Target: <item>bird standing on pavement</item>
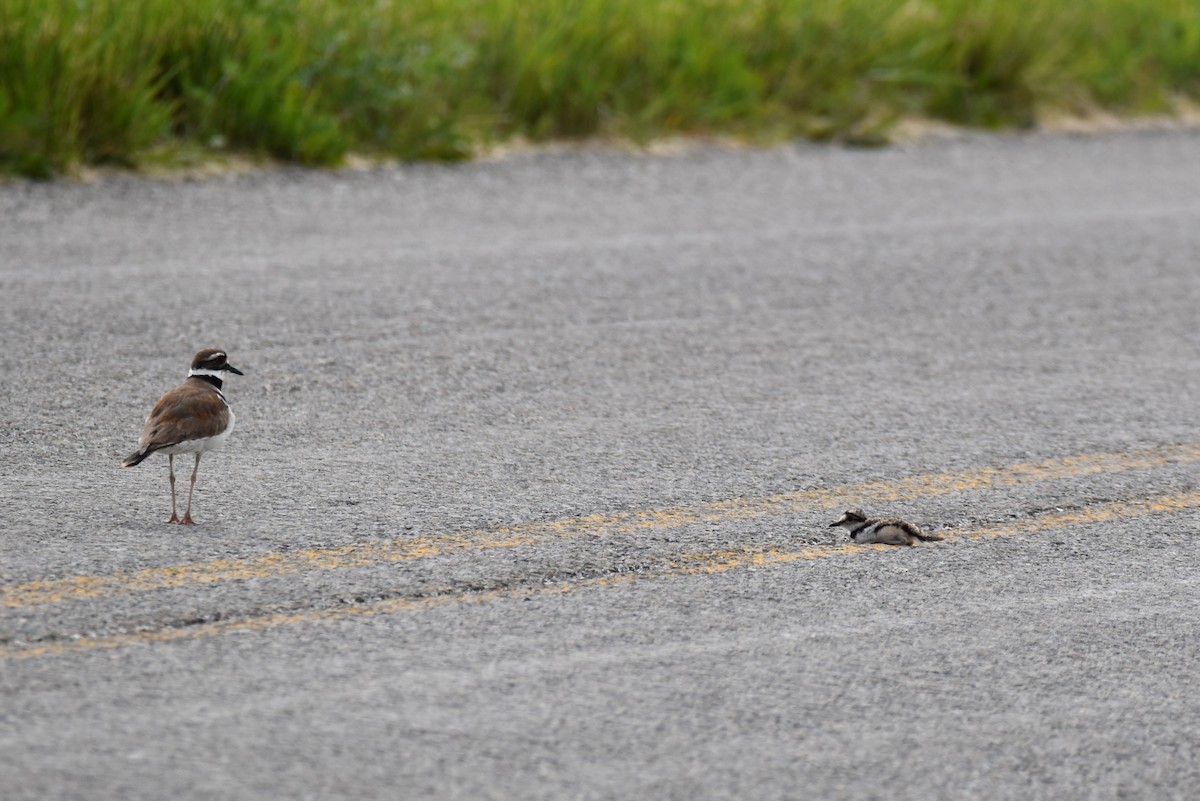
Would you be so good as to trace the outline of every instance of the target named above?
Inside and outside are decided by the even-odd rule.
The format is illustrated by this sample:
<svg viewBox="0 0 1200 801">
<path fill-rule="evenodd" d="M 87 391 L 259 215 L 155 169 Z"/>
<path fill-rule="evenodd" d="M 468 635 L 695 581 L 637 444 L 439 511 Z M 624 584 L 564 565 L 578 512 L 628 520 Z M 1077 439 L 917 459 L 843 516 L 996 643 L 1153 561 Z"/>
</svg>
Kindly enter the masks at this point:
<svg viewBox="0 0 1200 801">
<path fill-rule="evenodd" d="M 850 532 L 851 538 L 855 543 L 864 544 L 876 543 L 881 544 L 914 546 L 916 540 L 927 541 L 941 541 L 942 537 L 926 533 L 919 526 L 899 518 L 869 518 L 860 509 L 846 511 L 838 520 L 830 524 L 830 527 L 844 527 Z"/>
<path fill-rule="evenodd" d="M 238 375 L 244 374 L 228 363 L 226 351 L 209 348 L 196 353 L 185 382 L 164 394 L 157 402 L 147 419 L 136 450 L 121 462 L 122 467 L 136 466 L 153 453 L 160 452 L 168 455 L 172 513 L 169 523 L 195 524 L 190 513 L 195 483 L 201 454 L 221 447 L 234 428 L 235 417 L 222 390 L 224 378 L 230 373 Z M 173 456 L 182 453 L 195 453 L 195 461 L 185 514 L 182 519 L 177 516 Z"/>
</svg>

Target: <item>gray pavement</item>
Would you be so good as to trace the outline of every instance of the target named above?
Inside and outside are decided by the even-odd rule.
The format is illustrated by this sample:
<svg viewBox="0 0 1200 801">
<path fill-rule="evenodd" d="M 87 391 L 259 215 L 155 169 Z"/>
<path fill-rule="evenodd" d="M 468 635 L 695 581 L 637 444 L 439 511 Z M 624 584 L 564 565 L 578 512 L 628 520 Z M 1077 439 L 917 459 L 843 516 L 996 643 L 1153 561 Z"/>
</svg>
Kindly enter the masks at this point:
<svg viewBox="0 0 1200 801">
<path fill-rule="evenodd" d="M 195 182 L 109 177 L 94 184 L 0 184 L 0 376 L 0 798 L 8 799 L 775 798 L 885 799 L 1196 798 L 1200 789 L 1200 706 L 1191 677 L 1200 654 L 1200 425 L 1200 131 L 1097 135 L 976 136 L 880 150 L 695 148 L 667 157 L 566 149 L 459 166 L 409 166 L 335 173 L 282 170 Z M 247 375 L 226 385 L 239 424 L 226 449 L 203 460 L 192 527 L 169 527 L 165 458 L 122 471 L 152 401 L 183 377 L 192 351 L 219 345 Z M 950 532 L 949 542 L 887 552 L 838 549 L 845 533 L 825 527 L 845 501 Z"/>
</svg>

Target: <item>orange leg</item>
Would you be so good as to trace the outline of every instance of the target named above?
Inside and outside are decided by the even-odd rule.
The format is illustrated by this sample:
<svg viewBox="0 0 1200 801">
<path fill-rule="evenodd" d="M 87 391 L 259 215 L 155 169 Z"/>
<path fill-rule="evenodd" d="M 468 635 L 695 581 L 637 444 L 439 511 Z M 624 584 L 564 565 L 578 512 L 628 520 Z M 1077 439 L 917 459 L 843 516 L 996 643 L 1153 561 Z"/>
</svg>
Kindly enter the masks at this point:
<svg viewBox="0 0 1200 801">
<path fill-rule="evenodd" d="M 168 523 L 180 523 L 176 508 L 175 476 L 173 470 L 173 455 L 168 454 L 169 464 L 169 478 L 171 494 L 172 513 Z"/>
<path fill-rule="evenodd" d="M 191 518 L 190 512 L 197 474 L 200 461 L 201 453 L 197 452 L 195 459 L 195 464 L 193 472 L 191 476 L 191 482 L 187 506 L 184 517 L 180 522 L 183 524 L 194 524 L 195 521 Z"/>
</svg>

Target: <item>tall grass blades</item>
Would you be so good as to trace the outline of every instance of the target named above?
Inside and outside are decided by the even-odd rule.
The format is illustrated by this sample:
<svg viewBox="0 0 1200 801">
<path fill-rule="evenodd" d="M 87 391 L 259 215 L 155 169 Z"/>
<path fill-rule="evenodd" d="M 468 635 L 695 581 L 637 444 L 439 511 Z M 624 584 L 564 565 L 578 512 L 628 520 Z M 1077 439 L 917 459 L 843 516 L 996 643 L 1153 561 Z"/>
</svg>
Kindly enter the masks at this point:
<svg viewBox="0 0 1200 801">
<path fill-rule="evenodd" d="M 350 150 L 409 159 L 466 157 L 482 144 L 518 137 L 533 140 L 600 136 L 647 140 L 672 134 L 725 134 L 760 140 L 794 136 L 884 142 L 897 119 L 916 116 L 981 127 L 1028 126 L 1047 112 L 1163 113 L 1200 98 L 1200 12 L 1194 0 L 700 0 L 178 0 L 0 0 L 0 170 L 42 178 L 86 164 L 136 165 L 149 154 L 183 144 L 207 151 L 233 150 L 310 164 L 337 164 Z"/>
</svg>

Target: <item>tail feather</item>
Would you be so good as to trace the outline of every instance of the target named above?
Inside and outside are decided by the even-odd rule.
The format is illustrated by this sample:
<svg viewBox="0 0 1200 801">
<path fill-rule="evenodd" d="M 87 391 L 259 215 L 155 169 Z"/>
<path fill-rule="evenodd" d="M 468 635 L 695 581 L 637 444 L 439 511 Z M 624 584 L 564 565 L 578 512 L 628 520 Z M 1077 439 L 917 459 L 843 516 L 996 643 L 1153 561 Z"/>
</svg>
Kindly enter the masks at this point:
<svg viewBox="0 0 1200 801">
<path fill-rule="evenodd" d="M 915 537 L 923 541 L 943 541 L 944 537 L 934 534 L 927 533 L 923 529 L 918 532 L 920 533 L 914 532 Z"/>
<path fill-rule="evenodd" d="M 127 456 L 121 463 L 121 467 L 131 467 L 139 464 L 154 451 L 147 448 L 142 448 Z"/>
</svg>

